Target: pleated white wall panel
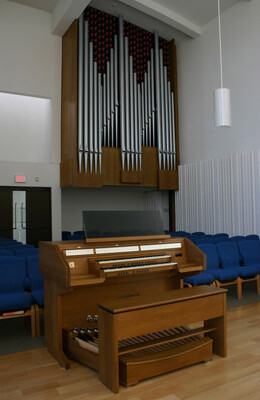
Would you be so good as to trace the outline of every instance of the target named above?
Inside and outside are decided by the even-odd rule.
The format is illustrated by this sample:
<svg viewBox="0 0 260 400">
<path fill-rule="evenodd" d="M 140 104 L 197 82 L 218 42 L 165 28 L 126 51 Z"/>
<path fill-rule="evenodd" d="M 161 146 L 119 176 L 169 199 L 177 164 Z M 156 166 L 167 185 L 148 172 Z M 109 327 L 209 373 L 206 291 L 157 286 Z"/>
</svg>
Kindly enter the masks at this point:
<svg viewBox="0 0 260 400">
<path fill-rule="evenodd" d="M 185 165 L 179 167 L 179 190 L 176 194 L 176 230 L 185 230 L 190 232 L 199 231 L 210 233 L 227 232 L 230 236 L 237 235 L 246 235 L 252 233 L 260 233 L 260 210 L 257 206 L 260 199 L 260 179 L 259 175 L 260 165 L 260 150 L 256 150 L 249 152 L 219 157 L 212 160 L 202 161 L 197 163 Z"/>
</svg>

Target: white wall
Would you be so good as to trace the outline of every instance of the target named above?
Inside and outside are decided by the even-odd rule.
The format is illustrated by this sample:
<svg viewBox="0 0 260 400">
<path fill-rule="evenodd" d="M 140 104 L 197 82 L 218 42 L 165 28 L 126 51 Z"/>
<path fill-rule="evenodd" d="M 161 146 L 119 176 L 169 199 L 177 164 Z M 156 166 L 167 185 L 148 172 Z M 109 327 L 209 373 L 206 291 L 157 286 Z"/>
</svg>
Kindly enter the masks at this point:
<svg viewBox="0 0 260 400">
<path fill-rule="evenodd" d="M 260 119 L 260 81 L 259 77 L 260 63 L 259 41 L 260 35 L 260 26 L 259 22 L 260 10 L 260 0 L 246 1 L 242 0 L 221 15 L 222 37 L 223 71 L 224 87 L 228 87 L 231 91 L 232 128 L 214 128 L 213 99 L 213 89 L 220 87 L 219 53 L 218 42 L 218 27 L 216 18 L 206 26 L 201 37 L 194 39 L 187 39 L 179 43 L 177 47 L 178 63 L 178 82 L 180 137 L 180 163 L 185 164 L 203 160 L 211 159 L 217 156 L 232 154 L 251 150 L 260 147 L 260 137 L 259 133 Z"/>
<path fill-rule="evenodd" d="M 259 77 L 260 63 L 259 41 L 260 35 L 260 0 L 246 1 L 242 0 L 221 15 L 223 67 L 224 86 L 231 89 L 232 128 L 214 128 L 213 90 L 220 86 L 218 27 L 216 18 L 206 26 L 202 36 L 196 39 L 188 39 L 178 44 L 179 109 L 180 125 L 180 147 L 179 190 L 176 195 L 176 230 L 184 229 L 190 232 L 203 230 L 208 233 L 226 232 L 232 235 L 256 233 L 260 234 L 260 216 L 257 205 L 260 199 L 259 156 L 260 142 L 259 128 L 260 124 L 260 81 Z"/>
<path fill-rule="evenodd" d="M 60 142 L 61 61 L 61 38 L 51 35 L 51 14 L 4 0 L 0 0 L 0 92 L 14 93 L 52 99 L 52 126 L 51 163 L 43 163 L 17 162 L 11 163 L 7 161 L 0 160 L 0 186 L 14 186 L 14 174 L 25 174 L 27 178 L 26 186 L 52 187 L 52 215 L 53 239 L 59 239 L 61 228 L 61 206 L 59 180 Z M 12 149 L 6 148 L 5 160 L 12 160 Z M 0 122 L 0 137 L 7 134 Z M 39 184 L 35 180 L 35 176 L 40 178 Z"/>
</svg>

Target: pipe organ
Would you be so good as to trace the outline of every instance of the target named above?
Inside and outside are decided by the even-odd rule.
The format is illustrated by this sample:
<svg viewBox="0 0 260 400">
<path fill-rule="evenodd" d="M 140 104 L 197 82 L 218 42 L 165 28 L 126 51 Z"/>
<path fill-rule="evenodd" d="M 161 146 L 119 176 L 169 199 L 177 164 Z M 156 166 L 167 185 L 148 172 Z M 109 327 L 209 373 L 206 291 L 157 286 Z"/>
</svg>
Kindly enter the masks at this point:
<svg viewBox="0 0 260 400">
<path fill-rule="evenodd" d="M 158 32 L 151 33 L 125 21 L 122 16 L 118 18 L 88 6 L 83 14 L 71 26 L 63 37 L 62 76 L 62 143 L 61 186 L 75 186 L 98 187 L 105 185 L 132 185 L 156 187 L 163 189 L 174 190 L 178 188 L 178 178 L 177 174 L 178 154 L 177 95 L 175 44 L 159 37 Z"/>
</svg>

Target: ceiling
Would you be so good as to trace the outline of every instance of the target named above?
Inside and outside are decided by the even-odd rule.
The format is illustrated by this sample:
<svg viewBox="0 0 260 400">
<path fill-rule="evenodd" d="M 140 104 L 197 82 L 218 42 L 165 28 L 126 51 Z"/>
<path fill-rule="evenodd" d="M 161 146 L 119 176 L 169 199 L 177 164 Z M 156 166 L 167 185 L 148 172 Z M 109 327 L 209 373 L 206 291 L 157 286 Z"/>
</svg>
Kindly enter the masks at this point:
<svg viewBox="0 0 260 400">
<path fill-rule="evenodd" d="M 140 15 L 146 18 L 150 18 L 150 26 L 158 22 L 159 26 L 158 32 L 163 30 L 162 24 L 167 26 L 165 39 L 170 35 L 173 37 L 169 30 L 171 28 L 191 37 L 196 37 L 200 35 L 204 26 L 217 16 L 217 0 L 91 0 L 72 0 L 64 2 L 64 0 L 8 0 L 52 13 L 52 19 L 57 19 L 57 12 L 64 12 L 66 6 L 66 14 L 70 8 L 70 14 L 72 9 L 83 10 L 89 3 L 94 7 L 101 9 L 114 15 L 122 15 L 126 19 L 137 24 L 136 19 L 140 19 Z M 221 13 L 231 7 L 240 0 L 220 0 Z M 53 25 L 53 34 L 64 34 L 57 29 Z M 68 19 L 68 14 L 65 18 Z"/>
</svg>

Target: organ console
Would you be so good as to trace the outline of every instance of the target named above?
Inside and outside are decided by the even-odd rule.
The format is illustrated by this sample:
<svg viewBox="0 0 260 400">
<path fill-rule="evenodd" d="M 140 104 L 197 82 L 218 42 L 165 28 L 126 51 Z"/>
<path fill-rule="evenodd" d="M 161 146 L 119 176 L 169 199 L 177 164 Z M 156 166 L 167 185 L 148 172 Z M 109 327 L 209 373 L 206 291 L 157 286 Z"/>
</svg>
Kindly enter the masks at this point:
<svg viewBox="0 0 260 400">
<path fill-rule="evenodd" d="M 167 297 L 167 301 L 173 298 L 180 287 L 182 278 L 202 271 L 205 267 L 205 255 L 190 241 L 186 238 L 173 238 L 167 235 L 154 235 L 154 236 L 87 239 L 83 241 L 41 242 L 39 248 L 40 271 L 44 276 L 44 296 L 45 343 L 49 351 L 59 362 L 64 368 L 70 368 L 70 357 L 100 371 L 101 380 L 114 391 L 118 391 L 118 384 L 108 384 L 107 379 L 102 376 L 105 367 L 102 363 L 103 356 L 99 356 L 99 341 L 101 354 L 104 354 L 104 337 L 110 328 L 105 325 L 104 309 L 107 310 L 106 304 L 108 300 L 123 305 L 123 311 L 134 304 L 138 306 L 149 299 L 147 307 L 162 302 L 162 297 Z M 175 348 L 178 338 L 183 345 L 182 339 L 188 339 L 188 348 L 195 350 L 190 340 L 195 334 L 184 333 L 186 328 L 176 328 L 173 309 L 171 325 L 166 327 L 171 330 L 166 336 L 178 335 L 173 339 Z M 140 333 L 149 333 L 151 338 L 158 344 L 160 354 L 160 337 L 164 344 L 173 340 L 165 339 L 165 333 L 157 332 L 160 325 L 160 314 L 154 314 L 157 324 L 149 331 L 137 332 L 136 337 Z M 207 338 L 203 341 L 199 340 L 199 348 L 206 350 L 185 365 L 198 361 L 211 358 L 211 341 Z M 153 318 L 149 310 L 147 317 L 141 312 L 143 324 L 151 325 L 147 319 Z M 131 337 L 129 342 L 119 343 L 118 346 L 126 345 L 131 347 L 137 340 Z M 94 337 L 92 342 L 81 340 L 84 334 Z M 122 377 L 119 382 L 128 385 L 134 382 Z M 125 359 L 127 352 L 123 352 L 124 356 L 120 362 L 125 367 Z M 188 293 L 186 289 L 180 289 L 179 293 Z M 137 324 L 133 321 L 129 323 L 132 328 Z M 161 321 L 163 329 L 167 326 Z M 212 316 L 216 316 L 215 307 Z M 189 310 L 188 314 L 197 312 Z M 113 343 L 115 338 L 109 337 Z M 163 309 L 161 315 L 165 315 Z M 166 351 L 165 346 L 161 350 Z M 150 339 L 148 335 L 146 341 Z"/>
</svg>

